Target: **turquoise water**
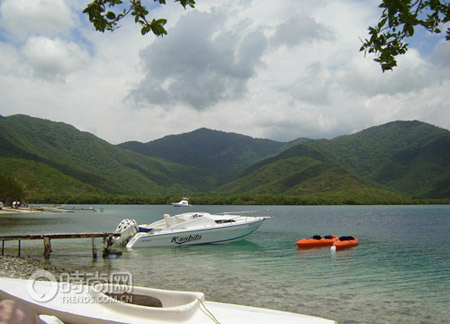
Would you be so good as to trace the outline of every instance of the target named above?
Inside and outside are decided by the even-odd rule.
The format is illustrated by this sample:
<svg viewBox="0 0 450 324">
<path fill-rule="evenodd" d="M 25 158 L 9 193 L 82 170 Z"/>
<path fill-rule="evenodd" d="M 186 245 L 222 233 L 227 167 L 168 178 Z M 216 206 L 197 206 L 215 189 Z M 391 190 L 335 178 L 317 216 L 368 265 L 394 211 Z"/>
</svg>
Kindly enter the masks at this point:
<svg viewBox="0 0 450 324">
<path fill-rule="evenodd" d="M 214 212 L 248 210 L 257 210 L 256 215 L 273 215 L 260 229 L 244 240 L 225 244 L 170 248 L 136 249 L 126 252 L 119 258 L 92 260 L 89 240 L 53 240 L 50 263 L 55 266 L 92 272 L 131 271 L 134 284 L 166 289 L 195 290 L 204 292 L 209 300 L 272 308 L 334 319 L 341 323 L 448 323 L 450 316 L 450 246 L 447 240 L 450 233 L 450 206 L 244 206 L 195 206 L 188 210 Z M 122 218 L 134 218 L 140 223 L 148 223 L 161 218 L 164 213 L 173 213 L 186 211 L 168 206 L 93 206 L 105 208 L 103 213 L 80 212 L 69 214 L 0 215 L 0 234 L 28 233 L 113 231 Z M 294 242 L 298 240 L 315 234 L 354 235 L 360 240 L 360 246 L 351 249 L 334 252 L 327 248 L 320 249 L 298 250 Z M 42 258 L 42 242 L 22 241 L 22 254 Z M 7 254 L 16 255 L 17 243 L 7 242 Z"/>
</svg>

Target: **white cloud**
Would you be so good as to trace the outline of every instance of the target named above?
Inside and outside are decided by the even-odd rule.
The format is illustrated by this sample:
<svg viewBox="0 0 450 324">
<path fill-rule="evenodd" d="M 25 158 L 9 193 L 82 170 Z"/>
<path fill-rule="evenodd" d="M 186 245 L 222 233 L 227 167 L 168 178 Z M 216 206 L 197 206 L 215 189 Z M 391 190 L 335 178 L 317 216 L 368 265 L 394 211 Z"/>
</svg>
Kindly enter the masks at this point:
<svg viewBox="0 0 450 324">
<path fill-rule="evenodd" d="M 324 24 L 320 24 L 312 17 L 302 14 L 296 17 L 292 17 L 286 21 L 278 25 L 275 30 L 275 34 L 272 36 L 271 41 L 275 46 L 284 45 L 291 47 L 307 42 L 324 39 L 324 40 L 333 38 L 333 33 L 331 29 Z"/>
<path fill-rule="evenodd" d="M 178 104 L 186 105 L 199 110 L 207 109 L 224 100 L 235 100 L 241 98 L 246 91 L 246 81 L 255 75 L 255 68 L 259 63 L 267 42 L 261 31 L 248 31 L 248 33 L 239 33 L 221 28 L 226 17 L 216 12 L 206 13 L 193 11 L 180 18 L 176 26 L 170 30 L 170 35 L 164 41 L 154 42 L 141 52 L 141 56 L 144 66 L 146 77 L 135 90 L 131 93 L 131 97 L 144 104 L 171 106 Z"/>
<path fill-rule="evenodd" d="M 75 14 L 64 0 L 2 0 L 0 7 L 1 26 L 9 31 L 8 32 L 17 37 L 25 38 L 31 35 L 37 35 L 41 34 L 54 35 L 66 32 L 75 26 L 77 18 Z"/>
<path fill-rule="evenodd" d="M 362 61 L 363 60 L 352 59 L 347 69 L 343 70 L 339 76 L 340 81 L 347 90 L 359 95 L 369 96 L 384 95 L 394 96 L 403 93 L 415 92 L 431 85 L 436 76 L 436 71 L 433 67 L 433 64 L 422 59 L 416 50 L 411 49 L 406 57 L 399 57 L 399 66 L 394 72 L 388 71 L 381 74 L 379 66 L 370 60 Z"/>
<path fill-rule="evenodd" d="M 28 40 L 23 49 L 23 53 L 27 61 L 30 65 L 35 75 L 41 78 L 52 80 L 63 80 L 70 73 L 83 68 L 88 61 L 89 57 L 88 52 L 82 49 L 76 44 L 72 42 L 68 42 L 58 39 L 51 39 L 43 37 L 33 37 Z"/>
<path fill-rule="evenodd" d="M 267 0 L 198 1 L 195 9 L 184 9 L 174 2 L 158 7 L 151 15 L 156 18 L 167 18 L 168 35 L 163 38 L 140 35 L 139 27 L 130 19 L 122 23 L 122 27 L 113 33 L 97 33 L 81 13 L 84 3 L 59 0 L 3 0 L 0 4 L 0 114 L 7 115 L 19 113 L 66 122 L 114 143 L 130 140 L 148 141 L 170 134 L 186 132 L 203 127 L 280 140 L 290 140 L 300 137 L 323 138 L 345 134 L 397 119 L 417 119 L 450 129 L 448 109 L 450 78 L 449 41 L 434 42 L 426 53 L 411 45 L 409 52 L 398 60 L 399 66 L 392 72 L 382 73 L 379 65 L 359 52 L 362 38 L 367 37 L 367 27 L 377 22 L 379 11 L 376 0 L 311 1 Z"/>
<path fill-rule="evenodd" d="M 302 102 L 323 105 L 330 104 L 330 98 L 332 89 L 334 84 L 333 80 L 332 71 L 327 70 L 320 62 L 316 62 L 305 68 L 304 72 L 301 76 L 299 81 L 292 84 L 285 89 L 293 98 Z"/>
<path fill-rule="evenodd" d="M 5 43 L 0 43 L 0 75 L 4 75 L 3 76 L 11 74 L 20 74 L 19 68 L 21 67 L 19 63 L 19 52 L 15 47 Z"/>
<path fill-rule="evenodd" d="M 435 51 L 431 57 L 432 62 L 433 62 L 439 66 L 444 68 L 449 69 L 450 65 L 450 43 L 449 41 L 441 40 L 437 45 L 435 48 Z"/>
</svg>

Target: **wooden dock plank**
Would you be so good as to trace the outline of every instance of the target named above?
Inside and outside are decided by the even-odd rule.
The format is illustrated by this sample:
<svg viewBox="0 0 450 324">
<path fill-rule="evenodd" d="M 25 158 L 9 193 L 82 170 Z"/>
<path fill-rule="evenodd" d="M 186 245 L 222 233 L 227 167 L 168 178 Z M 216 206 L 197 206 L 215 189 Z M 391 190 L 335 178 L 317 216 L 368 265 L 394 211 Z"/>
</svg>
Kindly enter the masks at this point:
<svg viewBox="0 0 450 324">
<path fill-rule="evenodd" d="M 64 233 L 42 234 L 33 234 L 19 235 L 15 234 L 11 235 L 0 235 L 0 240 L 4 241 L 11 240 L 24 240 L 43 239 L 47 237 L 51 239 L 62 239 L 81 238 L 85 238 L 108 237 L 116 237 L 120 236 L 120 233 L 110 232 L 100 232 L 98 233 Z"/>
<path fill-rule="evenodd" d="M 117 237 L 121 235 L 120 233 L 112 232 L 99 232 L 95 233 L 61 233 L 39 234 L 33 234 L 19 235 L 15 234 L 9 235 L 0 235 L 0 239 L 2 242 L 2 255 L 4 255 L 5 246 L 4 245 L 6 241 L 18 240 L 18 255 L 20 258 L 21 242 L 23 240 L 35 240 L 42 239 L 44 244 L 44 255 L 46 259 L 48 259 L 52 250 L 51 247 L 51 239 L 67 239 L 88 238 L 92 238 L 92 248 L 93 258 L 96 259 L 97 255 L 97 250 L 95 244 L 95 238 L 103 238 L 104 247 L 103 250 L 103 256 L 109 255 L 113 237 Z"/>
</svg>

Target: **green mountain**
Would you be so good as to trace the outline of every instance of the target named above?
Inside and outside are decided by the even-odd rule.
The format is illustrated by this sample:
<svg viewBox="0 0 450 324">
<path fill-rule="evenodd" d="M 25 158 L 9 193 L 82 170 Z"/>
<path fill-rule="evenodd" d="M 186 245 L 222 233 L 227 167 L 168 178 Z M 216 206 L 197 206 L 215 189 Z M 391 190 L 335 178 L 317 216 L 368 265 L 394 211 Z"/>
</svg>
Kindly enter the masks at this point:
<svg viewBox="0 0 450 324">
<path fill-rule="evenodd" d="M 211 190 L 224 183 L 241 170 L 270 155 L 277 153 L 288 144 L 265 139 L 257 139 L 247 136 L 202 128 L 192 132 L 176 135 L 167 136 L 157 140 L 146 143 L 136 142 L 127 142 L 118 145 L 123 148 L 152 157 L 158 157 L 176 163 L 197 168 L 206 172 L 214 176 L 214 184 L 209 187 L 204 187 L 203 190 Z"/>
<path fill-rule="evenodd" d="M 375 195 L 382 194 L 376 191 L 384 189 L 383 196 L 388 189 L 411 197 L 426 198 L 450 198 L 450 131 L 417 121 L 410 122 L 394 122 L 371 128 L 352 135 L 338 137 L 331 140 L 312 140 L 292 147 L 275 156 L 262 161 L 245 170 L 239 178 L 221 188 L 222 192 L 236 192 L 243 190 L 254 192 L 285 193 L 305 194 L 309 192 L 338 192 L 344 190 L 359 192 L 364 187 Z"/>
<path fill-rule="evenodd" d="M 450 131 L 417 121 L 398 121 L 367 129 L 352 135 L 338 137 L 330 141 L 314 141 L 306 144 L 312 149 L 354 172 L 358 175 L 376 184 L 412 197 L 435 198 L 450 197 Z"/>
<path fill-rule="evenodd" d="M 321 199 L 335 203 L 346 204 L 371 204 L 375 202 L 388 204 L 395 203 L 407 203 L 408 199 L 402 195 L 378 188 L 340 165 L 322 161 L 305 156 L 273 158 L 267 163 L 261 163 L 259 167 L 252 167 L 244 175 L 221 187 L 219 191 L 225 194 L 237 194 L 243 192 L 257 194 L 300 196 L 316 200 Z"/>
<path fill-rule="evenodd" d="M 138 194 L 149 194 L 195 190 L 200 183 L 196 180 L 204 175 L 196 169 L 141 155 L 121 149 L 102 140 L 89 133 L 80 131 L 69 125 L 21 115 L 16 115 L 0 119 L 0 174 L 11 175 L 19 183 L 23 185 L 28 196 L 33 197 L 43 195 L 55 195 L 59 194 L 76 195 L 86 193 Z"/>
<path fill-rule="evenodd" d="M 69 125 L 22 115 L 0 117 L 0 178 L 20 186 L 29 201 L 45 197 L 79 197 L 97 195 L 140 195 L 144 196 L 173 194 L 192 195 L 283 195 L 291 197 L 306 197 L 306 202 L 313 201 L 343 203 L 392 203 L 409 202 L 407 197 L 430 198 L 450 198 L 450 131 L 420 122 L 394 122 L 364 130 L 358 133 L 329 140 L 317 140 L 301 139 L 287 143 L 252 138 L 247 136 L 210 130 L 203 128 L 189 133 L 168 136 L 148 143 L 128 142 L 115 146 L 89 133 L 80 131 Z"/>
</svg>

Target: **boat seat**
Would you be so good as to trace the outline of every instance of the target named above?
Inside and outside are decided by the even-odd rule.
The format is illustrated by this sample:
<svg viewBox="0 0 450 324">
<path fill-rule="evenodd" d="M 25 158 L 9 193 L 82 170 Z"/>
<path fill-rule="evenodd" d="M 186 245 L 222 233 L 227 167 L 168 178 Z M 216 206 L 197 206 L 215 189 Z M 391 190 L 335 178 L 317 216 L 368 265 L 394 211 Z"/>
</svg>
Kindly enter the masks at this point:
<svg viewBox="0 0 450 324">
<path fill-rule="evenodd" d="M 163 307 L 162 302 L 157 298 L 151 296 L 134 294 L 130 294 L 126 292 L 124 293 L 110 293 L 108 292 L 104 294 L 112 298 L 121 302 L 124 302 L 137 305 L 151 307 L 156 307 L 160 308 Z"/>
<path fill-rule="evenodd" d="M 172 218 L 169 214 L 164 214 L 164 218 L 168 227 L 172 227 L 170 226 L 176 225 L 176 220 L 173 216 Z"/>
</svg>

